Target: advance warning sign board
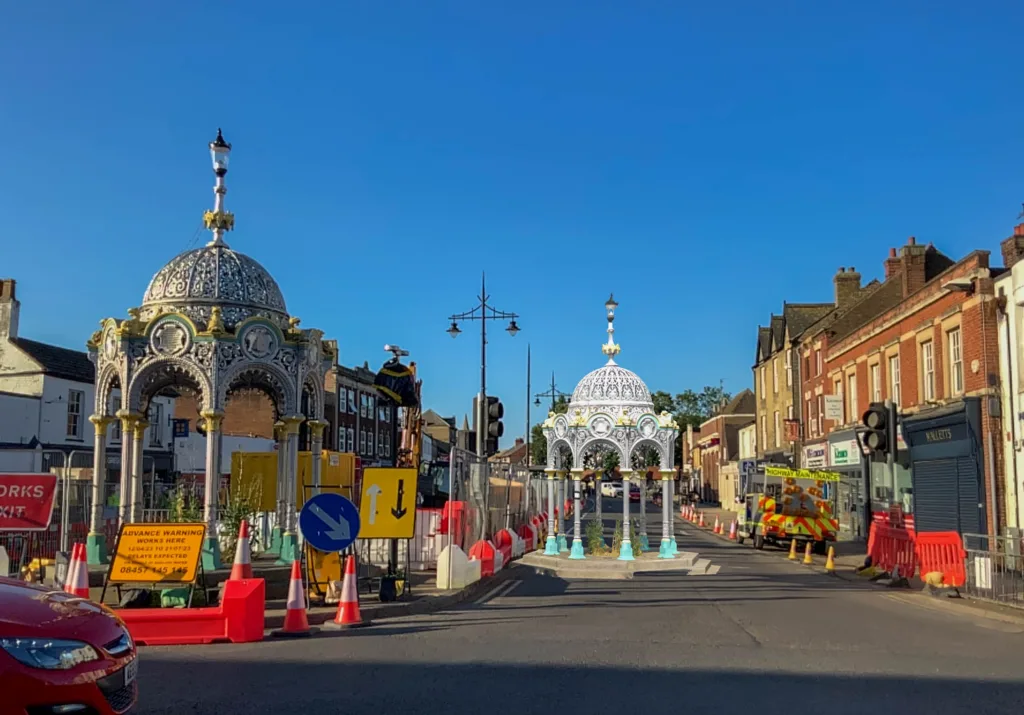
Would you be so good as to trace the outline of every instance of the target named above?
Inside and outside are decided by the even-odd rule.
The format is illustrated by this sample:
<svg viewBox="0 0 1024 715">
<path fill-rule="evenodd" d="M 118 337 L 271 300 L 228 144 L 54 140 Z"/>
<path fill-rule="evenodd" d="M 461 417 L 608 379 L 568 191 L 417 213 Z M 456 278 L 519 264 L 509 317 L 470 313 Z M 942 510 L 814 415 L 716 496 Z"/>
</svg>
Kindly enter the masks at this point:
<svg viewBox="0 0 1024 715">
<path fill-rule="evenodd" d="M 162 524 L 126 524 L 122 526 L 108 576 L 108 583 L 192 583 L 196 580 L 206 529 L 205 524 L 183 523 L 166 523 Z"/>
<path fill-rule="evenodd" d="M 363 471 L 362 490 L 360 505 L 360 538 L 379 538 L 412 539 L 415 533 L 417 470 L 413 468 L 368 468 Z"/>
</svg>

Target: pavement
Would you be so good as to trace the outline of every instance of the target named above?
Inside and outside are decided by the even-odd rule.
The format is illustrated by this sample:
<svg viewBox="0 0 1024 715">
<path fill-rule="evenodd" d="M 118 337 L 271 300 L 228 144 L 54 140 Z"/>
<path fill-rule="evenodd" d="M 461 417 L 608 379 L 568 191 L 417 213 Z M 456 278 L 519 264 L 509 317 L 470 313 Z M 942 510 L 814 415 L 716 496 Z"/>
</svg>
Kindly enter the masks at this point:
<svg viewBox="0 0 1024 715">
<path fill-rule="evenodd" d="M 734 544 L 676 520 L 679 549 L 696 552 L 720 568 L 713 575 L 644 574 L 627 581 L 565 580 L 514 564 L 473 598 L 432 613 L 388 619 L 363 629 L 296 640 L 237 645 L 142 649 L 139 713 L 172 714 L 315 712 L 355 715 L 386 712 L 515 713 L 552 709 L 571 715 L 622 711 L 652 713 L 725 713 L 754 710 L 821 711 L 836 715 L 876 712 L 1020 713 L 1024 707 L 1024 676 L 1018 663 L 1024 644 L 1024 624 L 994 620 L 938 600 L 934 609 L 906 601 L 905 595 L 857 579 L 848 581 L 775 555 Z M 660 539 L 660 510 L 648 504 L 649 534 Z M 616 506 L 606 499 L 605 520 L 614 522 Z"/>
</svg>

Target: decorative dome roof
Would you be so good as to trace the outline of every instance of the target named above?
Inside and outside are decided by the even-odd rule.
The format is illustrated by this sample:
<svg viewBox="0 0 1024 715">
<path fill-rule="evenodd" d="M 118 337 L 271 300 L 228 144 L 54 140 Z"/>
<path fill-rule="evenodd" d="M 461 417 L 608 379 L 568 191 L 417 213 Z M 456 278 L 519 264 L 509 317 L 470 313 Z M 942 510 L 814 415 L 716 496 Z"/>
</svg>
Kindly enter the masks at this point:
<svg viewBox="0 0 1024 715">
<path fill-rule="evenodd" d="M 645 408 L 649 413 L 654 410 L 651 393 L 643 381 L 633 372 L 611 362 L 587 374 L 578 384 L 573 392 L 569 406 L 570 412 L 574 407 L 587 408 L 591 411 L 599 410 L 617 415 L 624 407 Z"/>
<path fill-rule="evenodd" d="M 224 324 L 229 329 L 250 317 L 258 316 L 267 318 L 282 327 L 287 327 L 288 316 L 284 298 L 275 280 L 257 261 L 222 244 L 213 243 L 183 252 L 174 258 L 152 277 L 143 299 L 141 311 L 142 318 L 150 318 L 162 309 L 170 309 L 184 313 L 204 328 L 214 306 L 220 307 Z"/>
</svg>

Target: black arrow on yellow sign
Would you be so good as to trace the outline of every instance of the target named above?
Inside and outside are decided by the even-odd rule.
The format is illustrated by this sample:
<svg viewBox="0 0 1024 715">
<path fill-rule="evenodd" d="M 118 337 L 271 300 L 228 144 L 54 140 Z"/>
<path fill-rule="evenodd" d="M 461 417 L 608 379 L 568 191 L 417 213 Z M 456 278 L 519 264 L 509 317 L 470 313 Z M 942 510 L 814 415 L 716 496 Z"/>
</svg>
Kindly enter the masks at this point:
<svg viewBox="0 0 1024 715">
<path fill-rule="evenodd" d="M 397 492 L 396 507 L 391 509 L 391 513 L 396 519 L 400 519 L 406 515 L 407 511 L 402 505 L 404 493 L 404 480 L 399 478 Z"/>
</svg>

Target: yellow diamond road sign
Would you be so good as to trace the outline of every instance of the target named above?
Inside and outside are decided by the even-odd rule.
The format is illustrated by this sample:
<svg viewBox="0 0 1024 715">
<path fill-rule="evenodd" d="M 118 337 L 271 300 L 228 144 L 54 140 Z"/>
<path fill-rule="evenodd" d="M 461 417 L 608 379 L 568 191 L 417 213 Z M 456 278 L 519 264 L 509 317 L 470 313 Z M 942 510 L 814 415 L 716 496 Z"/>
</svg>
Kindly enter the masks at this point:
<svg viewBox="0 0 1024 715">
<path fill-rule="evenodd" d="M 368 468 L 363 471 L 362 490 L 360 504 L 360 538 L 384 538 L 409 539 L 414 536 L 415 526 L 417 471 L 412 468 Z"/>
</svg>

